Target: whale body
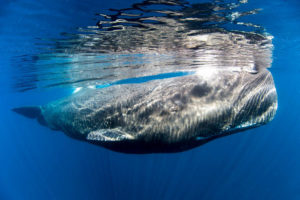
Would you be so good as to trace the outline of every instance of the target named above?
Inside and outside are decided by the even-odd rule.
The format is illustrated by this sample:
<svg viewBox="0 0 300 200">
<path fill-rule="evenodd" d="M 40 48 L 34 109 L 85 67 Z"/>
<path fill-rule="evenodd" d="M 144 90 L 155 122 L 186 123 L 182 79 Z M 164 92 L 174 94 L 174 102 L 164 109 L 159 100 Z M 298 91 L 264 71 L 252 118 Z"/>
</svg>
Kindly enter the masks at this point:
<svg viewBox="0 0 300 200">
<path fill-rule="evenodd" d="M 250 73 L 243 70 L 237 71 L 229 69 L 211 68 L 199 68 L 193 74 L 160 80 L 153 80 L 138 84 L 121 84 L 99 89 L 86 88 L 68 97 L 55 101 L 43 106 L 14 108 L 13 111 L 31 118 L 35 118 L 42 124 L 54 130 L 59 130 L 71 137 L 105 147 L 118 152 L 133 153 L 178 152 L 190 149 L 220 137 L 265 124 L 274 118 L 277 107 L 277 94 L 271 73 L 266 69 L 262 69 L 257 73 Z"/>
</svg>

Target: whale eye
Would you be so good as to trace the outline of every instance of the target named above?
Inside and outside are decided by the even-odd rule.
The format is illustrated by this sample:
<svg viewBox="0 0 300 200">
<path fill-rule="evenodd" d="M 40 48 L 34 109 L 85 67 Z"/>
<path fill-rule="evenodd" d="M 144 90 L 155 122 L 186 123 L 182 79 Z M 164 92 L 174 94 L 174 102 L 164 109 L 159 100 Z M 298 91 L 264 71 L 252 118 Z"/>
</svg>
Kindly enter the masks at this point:
<svg viewBox="0 0 300 200">
<path fill-rule="evenodd" d="M 208 86 L 207 83 L 203 83 L 205 84 L 199 85 L 199 84 L 193 87 L 193 89 L 191 91 L 191 95 L 195 97 L 199 97 L 197 98 L 202 97 L 208 95 L 211 91 L 212 90 L 211 87 Z"/>
</svg>

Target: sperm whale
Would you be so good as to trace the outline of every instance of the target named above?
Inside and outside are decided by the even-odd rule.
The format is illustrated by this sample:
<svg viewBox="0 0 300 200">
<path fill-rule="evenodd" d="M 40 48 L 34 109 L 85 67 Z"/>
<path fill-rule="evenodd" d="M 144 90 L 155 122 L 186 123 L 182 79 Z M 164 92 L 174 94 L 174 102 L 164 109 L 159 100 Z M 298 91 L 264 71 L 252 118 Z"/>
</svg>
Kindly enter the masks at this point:
<svg viewBox="0 0 300 200">
<path fill-rule="evenodd" d="M 217 69 L 198 69 L 194 74 L 162 80 L 152 80 L 138 85 L 134 84 L 122 84 L 100 89 L 94 89 L 86 88 L 68 97 L 50 103 L 43 106 L 14 108 L 14 111 L 31 118 L 35 118 L 42 124 L 54 130 L 59 130 L 71 137 L 93 143 L 116 151 L 130 153 L 177 152 L 186 150 L 205 143 L 219 137 L 225 136 L 233 133 L 265 124 L 274 118 L 277 107 L 277 96 L 276 91 L 271 73 L 266 69 L 254 74 L 248 72 Z"/>
</svg>

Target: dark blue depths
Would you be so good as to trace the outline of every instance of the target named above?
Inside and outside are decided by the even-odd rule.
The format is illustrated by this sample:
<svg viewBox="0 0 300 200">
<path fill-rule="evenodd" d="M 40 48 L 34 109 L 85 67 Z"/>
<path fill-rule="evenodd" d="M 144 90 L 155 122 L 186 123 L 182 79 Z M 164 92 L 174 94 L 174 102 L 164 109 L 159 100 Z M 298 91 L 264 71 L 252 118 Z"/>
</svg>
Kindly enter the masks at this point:
<svg viewBox="0 0 300 200">
<path fill-rule="evenodd" d="M 299 134 L 300 88 L 300 70 L 299 66 L 300 60 L 300 4 L 297 0 L 249 1 L 249 8 L 264 8 L 263 12 L 256 16 L 257 23 L 263 25 L 274 37 L 274 51 L 272 71 L 279 97 L 279 108 L 275 119 L 267 125 L 262 127 L 216 140 L 198 148 L 183 153 L 138 155 L 116 153 L 102 148 L 68 138 L 64 135 L 41 126 L 32 120 L 26 119 L 11 112 L 10 108 L 20 105 L 42 104 L 68 93 L 68 89 L 52 90 L 35 90 L 22 93 L 13 92 L 10 87 L 14 74 L 12 56 L 18 54 L 35 53 L 33 38 L 44 37 L 57 37 L 62 32 L 72 32 L 74 28 L 95 23 L 92 17 L 99 9 L 128 7 L 134 1 L 89 1 L 63 0 L 30 2 L 21 0 L 9 1 L 2 0 L 0 7 L 0 73 L 1 94 L 0 103 L 0 199 L 130 199 L 239 199 L 286 199 L 293 200 L 300 199 L 300 138 Z"/>
</svg>

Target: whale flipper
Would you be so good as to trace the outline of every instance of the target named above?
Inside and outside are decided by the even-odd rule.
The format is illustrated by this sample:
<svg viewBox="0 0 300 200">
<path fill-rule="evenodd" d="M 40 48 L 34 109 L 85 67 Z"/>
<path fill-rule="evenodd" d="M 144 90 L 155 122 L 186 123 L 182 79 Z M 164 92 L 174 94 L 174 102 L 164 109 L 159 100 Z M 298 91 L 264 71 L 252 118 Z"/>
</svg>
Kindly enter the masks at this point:
<svg viewBox="0 0 300 200">
<path fill-rule="evenodd" d="M 13 108 L 12 111 L 13 111 L 24 116 L 29 118 L 34 119 L 39 118 L 37 117 L 41 116 L 41 110 L 40 106 L 25 106 L 27 107 L 23 107 Z"/>
<path fill-rule="evenodd" d="M 104 141 L 102 142 L 109 141 L 118 141 L 131 140 L 135 138 L 133 136 L 126 133 L 122 131 L 116 130 L 115 130 L 99 129 L 101 130 L 93 131 L 88 134 L 86 139 L 92 141 Z"/>
</svg>

